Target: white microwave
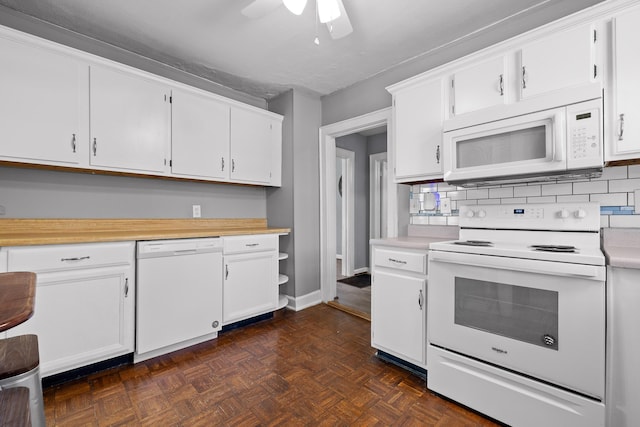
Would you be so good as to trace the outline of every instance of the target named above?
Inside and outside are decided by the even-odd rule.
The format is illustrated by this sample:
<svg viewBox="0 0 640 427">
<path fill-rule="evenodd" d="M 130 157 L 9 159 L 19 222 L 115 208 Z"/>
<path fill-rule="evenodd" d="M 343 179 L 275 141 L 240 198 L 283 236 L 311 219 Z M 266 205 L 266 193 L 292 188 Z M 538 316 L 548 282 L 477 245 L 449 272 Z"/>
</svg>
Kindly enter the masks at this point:
<svg viewBox="0 0 640 427">
<path fill-rule="evenodd" d="M 523 182 L 567 178 L 600 176 L 603 166 L 603 132 L 602 99 L 598 98 L 565 106 L 529 113 L 451 130 L 445 129 L 443 136 L 445 181 L 453 185 L 468 186 L 509 182 Z"/>
</svg>

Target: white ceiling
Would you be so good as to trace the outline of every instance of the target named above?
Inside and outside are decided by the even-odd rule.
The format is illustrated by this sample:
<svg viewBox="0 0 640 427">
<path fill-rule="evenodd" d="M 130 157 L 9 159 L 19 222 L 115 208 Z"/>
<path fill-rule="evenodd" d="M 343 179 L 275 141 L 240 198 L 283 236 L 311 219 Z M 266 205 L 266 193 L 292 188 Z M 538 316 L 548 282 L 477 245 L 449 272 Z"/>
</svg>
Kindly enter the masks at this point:
<svg viewBox="0 0 640 427">
<path fill-rule="evenodd" d="M 325 25 L 318 26 L 319 46 L 312 43 L 316 33 L 315 0 L 308 0 L 309 4 L 301 16 L 292 15 L 282 4 L 259 19 L 248 19 L 240 11 L 253 0 L 0 0 L 0 5 L 159 61 L 260 98 L 269 99 L 290 88 L 303 88 L 321 95 L 326 95 L 410 60 L 419 58 L 440 47 L 487 27 L 509 26 L 529 14 L 542 23 L 551 21 L 567 13 L 587 7 L 602 0 L 342 0 L 354 29 L 353 34 L 338 40 L 332 40 Z"/>
</svg>

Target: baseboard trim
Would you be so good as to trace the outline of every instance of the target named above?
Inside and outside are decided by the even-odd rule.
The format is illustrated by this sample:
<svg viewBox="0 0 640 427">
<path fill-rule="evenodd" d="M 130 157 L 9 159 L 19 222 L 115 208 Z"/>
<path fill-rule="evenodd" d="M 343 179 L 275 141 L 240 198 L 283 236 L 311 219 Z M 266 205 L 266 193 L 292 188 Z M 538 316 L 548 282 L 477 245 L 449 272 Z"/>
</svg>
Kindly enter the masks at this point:
<svg viewBox="0 0 640 427">
<path fill-rule="evenodd" d="M 320 290 L 318 290 L 299 297 L 295 297 L 287 296 L 289 302 L 286 308 L 296 311 L 300 311 L 305 309 L 322 303 L 322 295 Z"/>
<path fill-rule="evenodd" d="M 359 268 L 354 270 L 354 274 L 358 274 L 367 273 L 369 272 L 369 268 L 367 267 L 362 267 L 364 268 Z"/>
</svg>

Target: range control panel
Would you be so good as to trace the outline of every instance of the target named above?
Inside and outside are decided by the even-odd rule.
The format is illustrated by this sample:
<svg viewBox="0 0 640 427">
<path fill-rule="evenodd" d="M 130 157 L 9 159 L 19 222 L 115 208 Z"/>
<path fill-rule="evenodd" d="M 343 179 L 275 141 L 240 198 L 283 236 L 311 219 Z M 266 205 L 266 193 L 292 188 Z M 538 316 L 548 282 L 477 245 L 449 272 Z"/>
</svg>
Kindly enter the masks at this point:
<svg viewBox="0 0 640 427">
<path fill-rule="evenodd" d="M 598 202 L 585 202 L 581 203 L 569 203 L 529 204 L 518 205 L 514 204 L 496 205 L 465 205 L 460 207 L 460 212 L 459 227 L 478 228 L 548 230 L 564 230 L 597 231 L 600 227 L 600 208 Z"/>
</svg>

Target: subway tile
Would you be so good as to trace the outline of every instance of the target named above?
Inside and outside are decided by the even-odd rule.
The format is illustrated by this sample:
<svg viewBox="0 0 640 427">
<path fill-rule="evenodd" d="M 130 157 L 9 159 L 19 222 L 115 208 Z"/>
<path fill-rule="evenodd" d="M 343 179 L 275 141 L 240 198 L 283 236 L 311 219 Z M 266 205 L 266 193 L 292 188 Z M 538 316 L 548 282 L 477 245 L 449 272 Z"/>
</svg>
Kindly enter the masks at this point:
<svg viewBox="0 0 640 427">
<path fill-rule="evenodd" d="M 429 225 L 447 225 L 447 217 L 441 216 L 430 216 L 429 219 Z"/>
<path fill-rule="evenodd" d="M 503 204 L 526 204 L 527 202 L 527 198 L 525 197 L 518 197 L 516 198 L 505 198 L 501 199 L 500 203 Z"/>
<path fill-rule="evenodd" d="M 609 216 L 607 215 L 601 215 L 600 218 L 600 226 L 603 228 L 609 228 Z"/>
<path fill-rule="evenodd" d="M 557 202 L 561 203 L 574 202 L 589 202 L 590 200 L 590 195 L 588 194 L 583 194 L 579 195 L 561 195 L 557 196 Z"/>
<path fill-rule="evenodd" d="M 598 178 L 594 178 L 594 180 L 599 180 L 622 179 L 627 179 L 627 166 L 617 166 L 615 167 L 605 167 L 603 170 L 602 176 Z"/>
<path fill-rule="evenodd" d="M 477 200 L 477 204 L 480 205 L 487 205 L 498 204 L 501 202 L 497 199 L 479 199 L 481 200 Z"/>
<path fill-rule="evenodd" d="M 422 184 L 420 187 L 420 192 L 425 193 L 430 193 L 437 192 L 437 184 L 435 183 L 430 183 L 428 184 Z"/>
<path fill-rule="evenodd" d="M 613 228 L 640 228 L 640 215 L 613 215 L 609 217 L 609 226 Z"/>
<path fill-rule="evenodd" d="M 414 194 L 416 194 L 420 192 L 420 185 L 413 185 L 411 186 L 410 187 L 410 192 Z"/>
<path fill-rule="evenodd" d="M 513 187 L 501 187 L 497 188 L 490 188 L 489 191 L 489 198 L 494 199 L 509 198 L 513 197 Z"/>
<path fill-rule="evenodd" d="M 573 190 L 572 183 L 558 183 L 554 184 L 546 184 L 541 186 L 541 196 L 560 195 L 567 195 L 572 194 Z"/>
<path fill-rule="evenodd" d="M 606 194 L 590 194 L 590 201 L 595 202 L 599 202 L 601 206 L 622 206 L 627 204 L 627 193 L 610 193 Z"/>
<path fill-rule="evenodd" d="M 457 203 L 458 209 L 460 206 L 469 205 L 477 205 L 479 201 L 475 200 L 458 200 Z"/>
<path fill-rule="evenodd" d="M 628 178 L 640 178 L 640 165 L 629 165 L 628 168 Z"/>
<path fill-rule="evenodd" d="M 529 186 L 520 186 L 514 187 L 514 197 L 528 197 L 541 196 L 541 185 L 531 185 Z"/>
<path fill-rule="evenodd" d="M 635 179 L 615 180 L 609 181 L 609 192 L 631 192 L 637 190 L 635 189 L 640 189 L 640 178 L 633 178 Z"/>
<path fill-rule="evenodd" d="M 609 181 L 587 181 L 585 182 L 573 183 L 573 194 L 584 194 L 603 193 L 607 193 L 607 191 L 614 191 L 607 188 Z"/>
<path fill-rule="evenodd" d="M 543 196 L 541 197 L 528 197 L 527 199 L 527 203 L 552 203 L 556 202 L 556 196 Z"/>
<path fill-rule="evenodd" d="M 487 199 L 489 196 L 489 190 L 485 188 L 481 188 L 483 189 L 468 189 L 466 198 L 469 199 Z"/>
<path fill-rule="evenodd" d="M 449 191 L 451 192 L 447 192 L 447 197 L 448 197 L 452 200 L 463 200 L 467 199 L 467 192 L 465 191 Z"/>
<path fill-rule="evenodd" d="M 459 225 L 459 216 L 455 215 L 457 216 L 451 216 L 447 217 L 447 225 Z"/>
<path fill-rule="evenodd" d="M 635 192 L 629 192 L 628 194 L 627 192 L 628 198 L 627 206 L 635 206 Z M 636 212 L 639 214 L 640 214 L 640 212 Z"/>
<path fill-rule="evenodd" d="M 411 224 L 415 224 L 428 225 L 429 223 L 429 217 L 427 216 L 412 216 L 411 220 Z"/>
</svg>

